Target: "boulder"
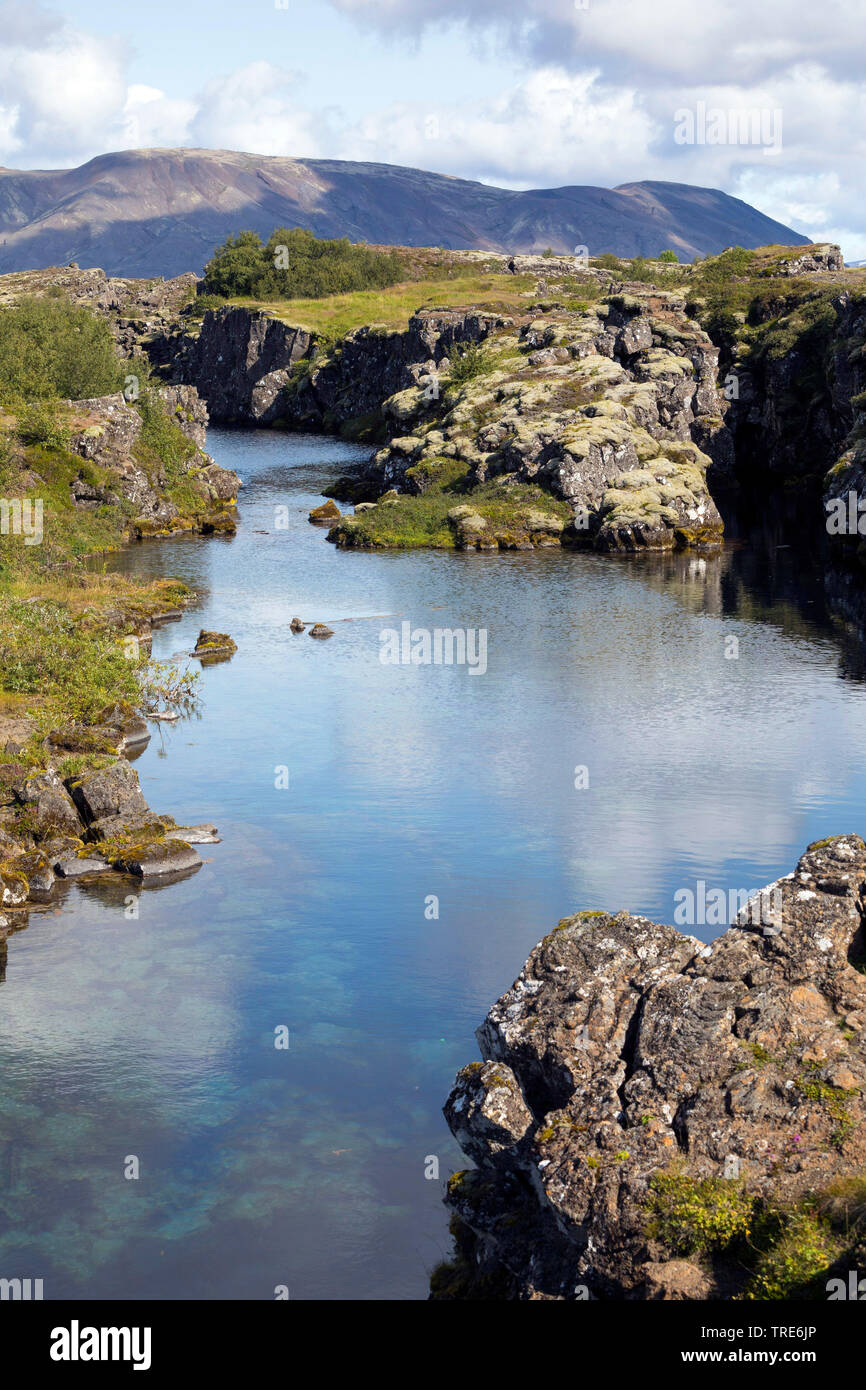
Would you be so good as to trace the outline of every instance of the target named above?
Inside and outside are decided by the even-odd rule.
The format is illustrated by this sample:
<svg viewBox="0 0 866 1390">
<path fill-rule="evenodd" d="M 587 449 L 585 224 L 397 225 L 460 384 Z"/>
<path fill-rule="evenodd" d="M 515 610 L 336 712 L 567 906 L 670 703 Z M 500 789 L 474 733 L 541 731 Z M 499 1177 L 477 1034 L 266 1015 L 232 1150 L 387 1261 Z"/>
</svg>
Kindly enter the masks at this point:
<svg viewBox="0 0 866 1390">
<path fill-rule="evenodd" d="M 81 819 L 91 838 L 100 838 L 107 833 L 115 833 L 118 826 L 139 824 L 150 813 L 140 787 L 138 775 L 127 761 L 120 759 L 103 770 L 84 772 L 69 784 L 69 790 Z"/>
<path fill-rule="evenodd" d="M 228 634 L 213 631 L 201 630 L 194 649 L 192 655 L 204 661 L 218 659 L 224 659 L 234 654 L 237 650 L 237 645 Z"/>
<path fill-rule="evenodd" d="M 111 866 L 104 859 L 90 856 L 58 858 L 53 867 L 58 877 L 65 879 L 76 878 L 91 874 L 99 874 L 108 872 Z"/>
<path fill-rule="evenodd" d="M 40 851 L 31 851 L 15 857 L 14 869 L 26 877 L 28 884 L 28 899 L 38 901 L 45 900 L 50 895 L 55 883 L 55 875 L 48 857 Z"/>
<path fill-rule="evenodd" d="M 476 1033 L 483 1061 L 462 1070 L 444 1110 L 453 1133 L 479 1170 L 449 1183 L 447 1200 L 457 1216 L 460 1249 L 479 1279 L 501 1276 L 516 1298 L 572 1299 L 583 1284 L 593 1297 L 679 1299 L 781 1296 L 759 1292 L 785 1275 L 793 1296 L 835 1259 L 856 1261 L 856 1204 L 849 1218 L 845 1191 L 859 1190 L 866 1167 L 866 842 L 852 833 L 810 845 L 793 872 L 741 907 L 734 925 L 709 945 L 645 918 L 591 910 L 566 918 L 536 946 L 512 988 L 493 1007 Z M 792 1242 L 815 1247 L 792 1275 L 781 1244 L 787 1231 Z M 833 1232 L 815 1219 L 816 1209 L 840 1213 Z"/>
<path fill-rule="evenodd" d="M 0 866 L 0 904 L 3 908 L 20 906 L 25 903 L 28 897 L 29 887 L 27 877 L 17 868 L 17 860 L 3 862 Z"/>
<path fill-rule="evenodd" d="M 314 524 L 333 524 L 341 519 L 341 513 L 335 502 L 331 499 L 310 511 L 308 520 Z"/>
<path fill-rule="evenodd" d="M 50 769 L 24 778 L 17 786 L 17 797 L 21 804 L 28 809 L 36 837 L 42 839 L 58 834 L 81 835 L 81 821 L 75 804 L 57 773 Z"/>
</svg>

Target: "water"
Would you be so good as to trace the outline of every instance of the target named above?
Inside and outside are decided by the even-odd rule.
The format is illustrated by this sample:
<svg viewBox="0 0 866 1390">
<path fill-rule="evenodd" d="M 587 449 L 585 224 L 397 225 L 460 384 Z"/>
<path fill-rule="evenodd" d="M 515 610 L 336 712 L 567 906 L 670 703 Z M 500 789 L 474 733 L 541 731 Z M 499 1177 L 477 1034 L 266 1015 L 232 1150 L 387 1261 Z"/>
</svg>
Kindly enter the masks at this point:
<svg viewBox="0 0 866 1390">
<path fill-rule="evenodd" d="M 0 1276 L 44 1278 L 46 1297 L 269 1299 L 284 1284 L 293 1298 L 425 1298 L 429 1270 L 449 1249 L 442 1182 L 465 1164 L 440 1115 L 456 1069 L 477 1055 L 472 1031 L 538 939 L 566 913 L 586 907 L 624 908 L 672 922 L 675 892 L 702 879 L 711 887 L 755 890 L 789 869 L 809 840 L 864 827 L 866 698 L 857 644 L 825 614 L 820 585 L 791 551 L 732 550 L 717 558 L 653 557 L 620 560 L 555 551 L 504 556 L 339 552 L 305 518 L 325 487 L 361 451 L 329 439 L 211 431 L 210 451 L 245 479 L 238 537 L 150 542 L 125 552 L 117 564 L 143 574 L 179 573 L 201 594 L 199 606 L 156 636 L 157 657 L 191 647 L 200 626 L 232 632 L 237 656 L 203 673 L 201 717 L 158 730 L 137 765 L 149 804 L 183 822 L 214 821 L 225 836 L 198 873 L 181 884 L 141 894 L 137 920 L 123 909 L 131 884 L 73 887 L 11 940 L 0 1002 Z M 379 631 L 408 619 L 414 627 L 486 628 L 489 670 L 381 664 Z M 293 614 L 334 627 L 327 643 L 288 632 Z M 123 1178 L 131 1155 L 141 1163 L 138 1181 Z M 278 1027 L 289 1028 L 289 1050 L 273 1046 Z M 439 897 L 439 919 L 424 916 L 429 896 Z M 277 507 L 288 507 L 289 529 L 276 529 Z M 575 788 L 577 767 L 587 768 L 589 787 Z M 289 789 L 276 789 L 279 767 L 288 768 Z M 440 1181 L 424 1176 L 437 1156 Z"/>
</svg>

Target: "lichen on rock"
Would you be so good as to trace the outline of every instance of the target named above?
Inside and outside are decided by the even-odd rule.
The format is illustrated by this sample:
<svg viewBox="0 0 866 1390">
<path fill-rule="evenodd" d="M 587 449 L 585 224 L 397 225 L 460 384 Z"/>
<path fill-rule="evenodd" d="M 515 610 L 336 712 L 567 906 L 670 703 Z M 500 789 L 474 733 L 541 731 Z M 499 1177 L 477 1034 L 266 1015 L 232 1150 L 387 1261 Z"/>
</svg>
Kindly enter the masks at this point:
<svg viewBox="0 0 866 1390">
<path fill-rule="evenodd" d="M 596 1298 L 804 1297 L 863 1241 L 862 1206 L 866 1185 L 866 948 L 866 845 L 858 835 L 844 835 L 808 847 L 793 873 L 772 886 L 781 905 L 775 926 L 764 928 L 747 913 L 711 945 L 638 916 L 592 912 L 567 918 L 536 947 L 513 987 L 493 1007 L 476 1034 L 484 1061 L 462 1070 L 444 1110 L 453 1133 L 479 1169 L 447 1193 L 459 1225 L 459 1246 L 482 1278 L 496 1277 L 511 1297 L 570 1299 L 583 1286 Z M 808 1253 L 796 1261 L 783 1256 L 799 1230 Z M 508 1212 L 521 1214 L 517 1227 L 506 1221 Z"/>
</svg>

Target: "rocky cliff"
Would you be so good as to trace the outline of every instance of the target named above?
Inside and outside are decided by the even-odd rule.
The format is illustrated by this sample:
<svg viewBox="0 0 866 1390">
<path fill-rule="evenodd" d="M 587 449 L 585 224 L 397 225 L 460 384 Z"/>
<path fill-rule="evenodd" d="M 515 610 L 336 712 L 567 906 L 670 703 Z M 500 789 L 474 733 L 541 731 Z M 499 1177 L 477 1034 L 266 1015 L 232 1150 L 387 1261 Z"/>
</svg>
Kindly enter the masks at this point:
<svg viewBox="0 0 866 1390">
<path fill-rule="evenodd" d="M 457 1257 L 434 1275 L 434 1294 L 441 1297 L 588 1298 L 826 1297 L 825 1280 L 866 1256 L 866 942 L 866 843 L 850 834 L 810 846 L 793 872 L 742 910 L 736 924 L 710 945 L 639 917 L 593 911 L 567 918 L 535 948 L 513 987 L 495 1004 L 477 1033 L 482 1060 L 462 1069 L 445 1109 L 448 1124 L 476 1169 L 454 1175 L 448 1187 Z"/>
<path fill-rule="evenodd" d="M 589 305 L 535 304 L 518 318 L 474 311 L 430 310 L 413 316 L 406 334 L 351 333 L 337 349 L 314 358 L 286 393 L 290 420 L 333 425 L 353 418 L 376 423 L 388 442 L 375 454 L 368 478 L 368 500 L 397 489 L 400 494 L 451 499 L 442 516 L 448 523 L 427 543 L 486 549 L 558 539 L 612 551 L 718 544 L 723 526 L 706 481 L 714 456 L 724 461 L 727 445 L 716 383 L 717 352 L 707 334 L 686 316 L 683 297 L 640 285 Z M 394 518 L 379 507 L 340 524 L 330 537 L 343 545 L 378 545 Z M 565 504 L 564 520 L 553 526 L 531 525 L 524 509 L 516 519 L 508 505 L 543 503 L 546 497 Z"/>
<path fill-rule="evenodd" d="M 285 390 L 292 377 L 295 364 L 310 353 L 314 343 L 313 335 L 300 328 L 291 327 L 264 313 L 229 307 L 216 311 L 206 311 L 198 334 L 177 333 L 166 345 L 157 345 L 156 354 L 170 359 L 173 378 L 192 384 L 206 402 L 210 417 L 220 423 L 267 426 L 286 420 Z"/>
<path fill-rule="evenodd" d="M 756 296 L 722 364 L 733 394 L 725 415 L 735 443 L 737 480 L 748 490 L 765 493 L 786 490 L 813 507 L 849 484 L 847 466 L 857 461 L 863 402 L 858 400 L 866 388 L 866 300 L 863 291 L 840 286 L 824 289 L 797 287 L 786 293 Z M 846 452 L 850 454 L 831 479 L 826 476 Z"/>
<path fill-rule="evenodd" d="M 235 503 L 240 483 L 237 475 L 216 465 L 203 448 L 208 415 L 194 388 L 187 386 L 169 386 L 159 391 L 151 409 L 164 412 L 190 443 L 182 454 L 178 450 L 168 463 L 157 451 L 147 447 L 145 418 L 120 395 L 65 402 L 68 455 L 85 461 L 69 485 L 72 504 L 80 511 L 110 506 L 126 519 L 127 534 L 136 537 L 167 534 L 180 530 L 230 534 L 236 529 Z"/>
</svg>

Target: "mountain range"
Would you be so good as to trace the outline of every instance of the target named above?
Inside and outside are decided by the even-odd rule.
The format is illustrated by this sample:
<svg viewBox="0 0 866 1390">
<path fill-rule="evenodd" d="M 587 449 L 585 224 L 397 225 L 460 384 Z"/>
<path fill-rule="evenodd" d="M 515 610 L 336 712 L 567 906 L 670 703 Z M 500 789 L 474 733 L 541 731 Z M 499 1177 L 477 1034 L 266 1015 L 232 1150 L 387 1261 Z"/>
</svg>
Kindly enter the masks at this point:
<svg viewBox="0 0 866 1390">
<path fill-rule="evenodd" d="M 412 168 L 373 163 L 302 159 L 200 149 L 149 149 L 104 154 L 72 170 L 0 170 L 0 273 L 76 262 L 118 276 L 170 276 L 202 268 L 220 241 L 244 228 L 266 237 L 278 226 L 306 226 L 317 235 L 383 244 L 524 252 L 573 252 L 576 246 L 587 246 L 589 254 L 654 255 L 669 247 L 683 260 L 718 252 L 729 245 L 806 244 L 809 239 L 720 190 L 649 180 L 608 189 L 583 185 L 516 191 Z"/>
</svg>

